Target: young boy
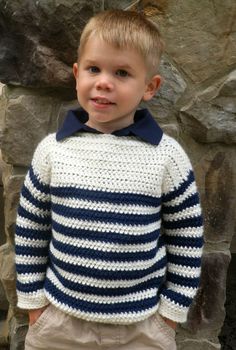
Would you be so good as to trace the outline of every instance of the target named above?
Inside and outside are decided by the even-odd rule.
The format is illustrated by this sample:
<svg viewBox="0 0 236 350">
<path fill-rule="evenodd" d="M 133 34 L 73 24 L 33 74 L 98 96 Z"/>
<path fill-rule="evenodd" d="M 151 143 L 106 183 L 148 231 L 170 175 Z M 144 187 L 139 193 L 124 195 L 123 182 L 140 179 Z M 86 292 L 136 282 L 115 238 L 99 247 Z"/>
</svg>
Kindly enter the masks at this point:
<svg viewBox="0 0 236 350">
<path fill-rule="evenodd" d="M 83 350 L 107 349 L 118 350 L 176 349 L 175 330 L 176 323 L 185 321 L 189 307 L 198 287 L 202 246 L 202 221 L 198 195 L 190 162 L 180 145 L 176 141 L 164 134 L 147 109 L 137 110 L 140 100 L 149 101 L 158 89 L 161 81 L 158 70 L 162 46 L 158 28 L 139 13 L 113 10 L 98 14 L 88 22 L 81 37 L 77 63 L 73 66 L 79 103 L 82 109 L 69 111 L 63 126 L 57 133 L 47 136 L 37 147 L 22 190 L 17 220 L 16 241 L 16 254 L 18 307 L 29 310 L 30 327 L 26 339 L 26 349 L 74 349 Z"/>
</svg>

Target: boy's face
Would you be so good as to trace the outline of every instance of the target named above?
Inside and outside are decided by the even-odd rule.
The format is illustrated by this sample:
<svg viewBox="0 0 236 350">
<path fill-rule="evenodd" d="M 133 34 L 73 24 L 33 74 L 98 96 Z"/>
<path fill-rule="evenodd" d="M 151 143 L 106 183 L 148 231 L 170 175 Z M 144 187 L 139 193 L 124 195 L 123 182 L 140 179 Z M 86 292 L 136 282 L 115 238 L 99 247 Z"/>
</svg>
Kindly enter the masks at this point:
<svg viewBox="0 0 236 350">
<path fill-rule="evenodd" d="M 147 80 L 148 72 L 142 56 L 135 49 L 118 49 L 110 45 L 98 38 L 90 37 L 84 48 L 83 52 L 78 64 L 74 63 L 73 70 L 76 80 L 76 87 L 78 99 L 81 107 L 87 111 L 89 118 L 87 125 L 105 133 L 110 133 L 125 127 L 133 123 L 134 114 L 141 100 L 147 101 L 153 97 L 160 84 L 160 76 L 157 75 Z"/>
</svg>

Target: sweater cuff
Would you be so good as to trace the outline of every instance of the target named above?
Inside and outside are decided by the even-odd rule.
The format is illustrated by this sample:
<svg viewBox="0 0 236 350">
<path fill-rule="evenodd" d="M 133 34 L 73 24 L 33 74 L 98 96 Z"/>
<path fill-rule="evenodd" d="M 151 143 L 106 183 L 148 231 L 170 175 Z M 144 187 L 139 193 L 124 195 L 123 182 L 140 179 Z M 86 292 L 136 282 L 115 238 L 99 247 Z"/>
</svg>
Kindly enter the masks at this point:
<svg viewBox="0 0 236 350">
<path fill-rule="evenodd" d="M 32 309 L 38 309 L 43 307 L 49 304 L 49 302 L 44 293 L 44 290 L 41 290 L 33 294 L 29 294 L 21 293 L 18 291 L 17 295 L 18 299 L 17 306 L 21 309 L 31 310 Z"/>
<path fill-rule="evenodd" d="M 160 315 L 174 321 L 178 323 L 182 323 L 186 322 L 188 313 L 189 307 L 185 307 L 175 304 L 174 302 L 167 299 L 162 296 L 161 295 L 158 311 Z"/>
</svg>

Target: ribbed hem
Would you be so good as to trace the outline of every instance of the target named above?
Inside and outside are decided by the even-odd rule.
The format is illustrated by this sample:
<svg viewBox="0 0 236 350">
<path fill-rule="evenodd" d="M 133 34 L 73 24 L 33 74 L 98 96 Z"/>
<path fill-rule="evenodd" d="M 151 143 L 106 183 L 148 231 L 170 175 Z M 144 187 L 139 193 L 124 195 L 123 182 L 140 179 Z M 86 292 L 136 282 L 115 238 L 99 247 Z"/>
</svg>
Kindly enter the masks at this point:
<svg viewBox="0 0 236 350">
<path fill-rule="evenodd" d="M 158 311 L 161 316 L 168 318 L 178 323 L 181 323 L 186 322 L 188 313 L 189 307 L 181 307 L 173 302 L 172 302 L 169 300 L 165 299 L 162 297 L 160 301 L 160 303 Z"/>
<path fill-rule="evenodd" d="M 19 292 L 17 294 L 18 299 L 17 306 L 21 309 L 38 309 L 43 307 L 49 304 L 49 302 L 47 298 L 45 296 L 44 291 L 42 291 L 32 294 L 23 294 Z"/>
</svg>

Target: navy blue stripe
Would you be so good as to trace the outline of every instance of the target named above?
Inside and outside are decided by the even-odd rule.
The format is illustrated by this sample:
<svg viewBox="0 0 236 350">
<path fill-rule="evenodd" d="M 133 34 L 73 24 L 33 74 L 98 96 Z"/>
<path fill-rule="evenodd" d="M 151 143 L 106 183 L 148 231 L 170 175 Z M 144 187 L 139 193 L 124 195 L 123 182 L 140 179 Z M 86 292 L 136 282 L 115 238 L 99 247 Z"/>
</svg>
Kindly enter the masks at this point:
<svg viewBox="0 0 236 350">
<path fill-rule="evenodd" d="M 197 268 L 201 266 L 201 258 L 199 257 L 185 257 L 172 254 L 168 253 L 167 256 L 168 262 L 178 265 L 182 266 L 191 267 Z"/>
<path fill-rule="evenodd" d="M 174 221 L 163 221 L 163 227 L 166 229 L 178 229 L 189 228 L 193 228 L 202 227 L 203 221 L 202 216 L 198 216 L 196 217 L 188 218 L 180 220 Z"/>
<path fill-rule="evenodd" d="M 195 181 L 194 175 L 192 170 L 191 169 L 186 180 L 181 183 L 179 187 L 168 193 L 162 196 L 162 198 L 163 202 L 167 202 L 179 197 L 179 196 L 183 194 L 190 185 L 191 184 Z"/>
<path fill-rule="evenodd" d="M 45 264 L 36 264 L 30 265 L 20 264 L 16 263 L 16 270 L 18 274 L 22 274 L 37 273 L 45 273 L 47 268 L 47 265 Z"/>
<path fill-rule="evenodd" d="M 87 248 L 80 247 L 60 242 L 54 239 L 52 241 L 54 248 L 63 253 L 67 254 L 72 257 L 78 257 L 92 259 L 97 261 L 116 262 L 130 262 L 145 261 L 149 259 L 153 259 L 157 252 L 157 247 L 151 250 L 147 251 L 139 252 L 138 254 L 133 252 L 115 252 L 101 251 L 97 249 Z"/>
<path fill-rule="evenodd" d="M 57 288 L 53 284 L 50 280 L 46 279 L 45 288 L 48 293 L 53 296 L 57 295 L 57 301 L 65 306 L 84 312 L 91 313 L 112 314 L 119 313 L 117 314 L 130 312 L 131 313 L 136 312 L 143 311 L 151 308 L 158 303 L 159 297 L 157 296 L 147 299 L 141 301 L 133 301 L 108 304 L 106 303 L 102 303 L 90 302 L 74 298 L 64 293 Z"/>
<path fill-rule="evenodd" d="M 17 279 L 16 285 L 16 289 L 21 292 L 27 293 L 31 293 L 42 289 L 44 286 L 44 281 L 40 281 L 34 282 L 31 281 L 29 284 L 25 284 L 20 282 Z"/>
<path fill-rule="evenodd" d="M 46 184 L 43 184 L 34 173 L 33 168 L 32 166 L 31 166 L 28 173 L 31 181 L 36 189 L 42 193 L 47 195 L 50 194 L 50 186 Z"/>
<path fill-rule="evenodd" d="M 167 275 L 167 281 L 179 285 L 186 287 L 195 288 L 197 288 L 199 284 L 199 278 L 193 278 L 195 277 L 189 278 L 191 277 L 185 277 L 172 273 L 168 272 Z"/>
<path fill-rule="evenodd" d="M 149 233 L 141 235 L 130 235 L 108 231 L 104 232 L 94 231 L 82 229 L 75 227 L 67 227 L 63 225 L 58 223 L 54 219 L 52 222 L 52 229 L 59 233 L 72 238 L 77 238 L 91 240 L 101 242 L 110 242 L 120 244 L 138 244 L 149 243 L 158 239 L 160 233 L 159 229 Z"/>
<path fill-rule="evenodd" d="M 48 256 L 48 247 L 32 247 L 27 246 L 19 245 L 16 244 L 15 249 L 16 254 L 18 255 L 22 255 L 34 257 L 44 257 Z"/>
<path fill-rule="evenodd" d="M 126 214 L 111 212 L 105 212 L 97 210 L 93 210 L 78 208 L 73 208 L 69 207 L 59 204 L 52 204 L 52 211 L 55 213 L 67 218 L 74 218 L 82 220 L 95 221 L 110 223 L 130 225 L 147 225 L 156 222 L 160 219 L 160 213 L 152 214 L 148 215 L 136 214 Z"/>
<path fill-rule="evenodd" d="M 38 216 L 26 210 L 20 205 L 18 209 L 18 215 L 19 215 L 24 218 L 28 219 L 38 224 L 47 225 L 49 225 L 51 223 L 51 219 L 50 215 L 44 215 Z"/>
<path fill-rule="evenodd" d="M 199 197 L 198 193 L 195 193 L 188 197 L 181 203 L 177 205 L 171 206 L 167 206 L 163 205 L 162 208 L 162 213 L 165 214 L 171 214 L 180 212 L 187 208 L 190 208 L 198 204 L 199 204 Z"/>
<path fill-rule="evenodd" d="M 18 225 L 16 225 L 16 235 L 21 237 L 33 239 L 42 240 L 46 241 L 51 239 L 51 229 L 47 230 L 40 230 L 28 228 L 24 228 Z"/>
<path fill-rule="evenodd" d="M 152 266 L 146 269 L 141 269 L 141 265 L 139 270 L 123 271 L 101 270 L 94 267 L 90 268 L 72 264 L 73 263 L 63 261 L 58 259 L 52 254 L 50 254 L 50 260 L 51 262 L 50 267 L 54 264 L 58 267 L 67 272 L 77 275 L 81 275 L 87 277 L 91 277 L 104 280 L 125 280 L 129 281 L 130 280 L 142 278 L 148 275 L 161 269 L 166 266 L 166 257 L 164 257 L 159 261 Z"/>
<path fill-rule="evenodd" d="M 24 185 L 22 188 L 21 195 L 37 208 L 37 209 L 50 210 L 51 206 L 51 202 L 47 201 L 48 202 L 38 200 L 34 197 L 33 196 L 27 187 Z"/>
<path fill-rule="evenodd" d="M 90 190 L 72 187 L 57 187 L 51 186 L 51 194 L 60 197 L 80 199 L 84 199 L 89 201 L 102 202 L 107 202 L 109 203 L 126 205 L 130 204 L 135 205 L 135 204 L 139 205 L 148 206 L 158 207 L 161 203 L 161 198 L 146 195 L 129 193 L 121 193 Z"/>
<path fill-rule="evenodd" d="M 89 285 L 85 285 L 80 283 L 76 281 L 71 281 L 67 279 L 66 279 L 58 273 L 58 272 L 54 267 L 53 271 L 58 279 L 64 287 L 69 289 L 69 290 L 83 293 L 88 294 L 93 294 L 94 295 L 114 297 L 125 295 L 132 293 L 141 292 L 152 288 L 156 288 L 162 283 L 163 277 L 156 278 L 156 277 L 153 278 L 145 282 L 139 283 L 133 286 L 129 287 L 121 287 L 109 288 L 106 286 L 102 288 L 103 287 L 96 287 Z"/>
<path fill-rule="evenodd" d="M 173 300 L 175 304 L 180 306 L 189 307 L 192 302 L 192 298 L 185 296 L 179 293 L 175 292 L 170 289 L 163 289 L 161 293 L 162 295 L 168 299 Z"/>
<path fill-rule="evenodd" d="M 201 248 L 203 245 L 203 238 L 201 237 L 195 237 L 197 238 L 191 237 L 183 237 L 177 236 L 179 237 L 171 236 L 167 236 L 166 234 L 165 239 L 166 244 L 182 247 L 194 247 Z"/>
</svg>

